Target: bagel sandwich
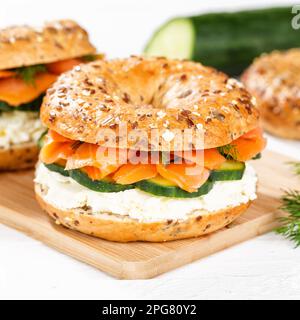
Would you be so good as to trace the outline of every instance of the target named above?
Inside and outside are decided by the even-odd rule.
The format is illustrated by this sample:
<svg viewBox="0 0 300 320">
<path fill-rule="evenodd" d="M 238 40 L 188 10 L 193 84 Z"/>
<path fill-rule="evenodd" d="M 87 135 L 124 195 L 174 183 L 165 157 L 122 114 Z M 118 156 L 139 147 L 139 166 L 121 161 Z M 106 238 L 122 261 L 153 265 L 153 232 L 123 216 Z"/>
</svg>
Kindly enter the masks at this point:
<svg viewBox="0 0 300 320">
<path fill-rule="evenodd" d="M 67 20 L 49 22 L 39 29 L 27 26 L 16 26 L 0 29 L 0 170 L 12 170 L 33 167 L 38 157 L 38 150 L 36 143 L 41 134 L 45 130 L 39 119 L 39 111 L 45 91 L 52 85 L 60 74 L 83 62 L 96 58 L 96 51 L 89 41 L 86 31 L 73 21 Z"/>
<path fill-rule="evenodd" d="M 282 138 L 295 139 L 300 140 L 300 53 L 300 49 L 291 49 L 286 51 L 275 51 L 269 54 L 265 54 L 255 60 L 251 66 L 243 73 L 242 80 L 246 87 L 257 99 L 260 109 L 262 124 L 265 130 L 272 134 Z"/>
<path fill-rule="evenodd" d="M 242 214 L 256 197 L 257 178 L 254 169 L 246 161 L 258 158 L 266 143 L 258 124 L 259 116 L 255 100 L 245 89 L 241 83 L 212 68 L 194 62 L 159 58 L 146 58 L 133 56 L 127 59 L 103 60 L 89 63 L 61 75 L 52 88 L 47 91 L 41 110 L 41 119 L 48 131 L 41 140 L 41 150 L 35 176 L 35 187 L 36 197 L 41 206 L 58 224 L 97 237 L 118 242 L 141 241 L 160 242 L 201 236 L 224 227 Z"/>
</svg>

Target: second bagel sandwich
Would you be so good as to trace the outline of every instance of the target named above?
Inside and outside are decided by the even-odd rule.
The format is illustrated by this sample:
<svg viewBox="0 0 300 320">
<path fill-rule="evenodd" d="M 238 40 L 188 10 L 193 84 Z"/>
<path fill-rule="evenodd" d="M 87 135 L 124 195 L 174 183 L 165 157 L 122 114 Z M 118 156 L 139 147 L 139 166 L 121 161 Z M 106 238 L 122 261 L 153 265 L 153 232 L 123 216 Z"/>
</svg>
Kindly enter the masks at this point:
<svg viewBox="0 0 300 320">
<path fill-rule="evenodd" d="M 299 75 L 300 71 L 300 48 L 296 48 L 285 51 L 275 51 L 271 53 L 263 55 L 255 59 L 251 66 L 246 70 L 242 76 L 242 80 L 246 87 L 256 98 L 260 107 L 261 119 L 262 125 L 266 131 L 276 136 L 283 138 L 300 140 L 300 79 Z"/>
<path fill-rule="evenodd" d="M 67 20 L 49 22 L 39 29 L 27 26 L 14 26 L 0 30 L 0 170 L 29 168 L 33 166 L 37 159 L 38 151 L 36 144 L 38 138 L 45 129 L 39 120 L 39 109 L 45 92 L 55 81 L 60 74 L 85 61 L 95 58 L 95 49 L 89 41 L 86 31 L 73 21 Z"/>
<path fill-rule="evenodd" d="M 246 161 L 258 158 L 266 143 L 258 124 L 258 113 L 254 98 L 245 90 L 242 84 L 211 68 L 205 67 L 198 63 L 160 58 L 145 58 L 133 56 L 127 59 L 102 60 L 82 65 L 60 76 L 57 82 L 48 90 L 41 109 L 41 121 L 50 129 L 41 141 L 40 161 L 36 169 L 35 185 L 36 197 L 43 209 L 60 224 L 87 234 L 114 241 L 146 241 L 159 242 L 200 236 L 222 228 L 243 213 L 256 197 L 257 178 L 254 170 Z"/>
</svg>

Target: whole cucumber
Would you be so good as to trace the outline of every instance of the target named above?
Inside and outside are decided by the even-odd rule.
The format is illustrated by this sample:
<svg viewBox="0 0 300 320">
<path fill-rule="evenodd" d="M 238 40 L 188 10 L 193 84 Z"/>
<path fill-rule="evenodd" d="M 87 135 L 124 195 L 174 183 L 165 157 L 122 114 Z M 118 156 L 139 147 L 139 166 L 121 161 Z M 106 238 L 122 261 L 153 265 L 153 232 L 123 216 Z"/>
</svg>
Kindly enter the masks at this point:
<svg viewBox="0 0 300 320">
<path fill-rule="evenodd" d="M 172 58 L 188 59 L 201 62 L 205 65 L 210 65 L 231 75 L 239 75 L 252 61 L 256 57 L 265 52 L 269 52 L 278 49 L 286 49 L 300 46 L 300 30 L 293 29 L 292 24 L 292 20 L 295 15 L 292 11 L 292 7 L 286 7 L 272 8 L 225 13 L 211 13 L 188 17 L 177 18 L 173 19 L 162 26 L 153 36 L 150 40 L 145 50 L 145 54 L 151 56 L 166 56 Z"/>
</svg>

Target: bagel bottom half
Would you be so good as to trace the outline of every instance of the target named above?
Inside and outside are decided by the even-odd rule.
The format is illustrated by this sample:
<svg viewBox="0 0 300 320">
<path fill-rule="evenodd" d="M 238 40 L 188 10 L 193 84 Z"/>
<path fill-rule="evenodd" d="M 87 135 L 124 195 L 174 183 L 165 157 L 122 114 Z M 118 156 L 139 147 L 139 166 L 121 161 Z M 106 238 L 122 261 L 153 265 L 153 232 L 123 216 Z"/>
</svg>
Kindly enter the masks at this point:
<svg viewBox="0 0 300 320">
<path fill-rule="evenodd" d="M 194 216 L 181 221 L 177 220 L 170 221 L 148 222 L 143 222 L 130 218 L 117 215 L 103 213 L 96 216 L 88 214 L 80 213 L 75 210 L 63 210 L 54 206 L 46 201 L 43 196 L 43 191 L 41 185 L 36 183 L 35 188 L 36 196 L 37 200 L 43 209 L 59 224 L 71 229 L 76 230 L 89 235 L 112 241 L 123 242 L 140 241 L 159 242 L 183 239 L 197 237 L 207 234 L 222 228 L 229 224 L 246 210 L 249 206 L 251 201 L 236 206 L 213 212 L 209 214 Z"/>
<path fill-rule="evenodd" d="M 0 171 L 9 170 L 17 170 L 24 169 L 33 168 L 38 158 L 39 150 L 35 142 L 28 142 L 30 143 L 25 143 L 11 146 L 10 148 L 0 148 Z"/>
</svg>

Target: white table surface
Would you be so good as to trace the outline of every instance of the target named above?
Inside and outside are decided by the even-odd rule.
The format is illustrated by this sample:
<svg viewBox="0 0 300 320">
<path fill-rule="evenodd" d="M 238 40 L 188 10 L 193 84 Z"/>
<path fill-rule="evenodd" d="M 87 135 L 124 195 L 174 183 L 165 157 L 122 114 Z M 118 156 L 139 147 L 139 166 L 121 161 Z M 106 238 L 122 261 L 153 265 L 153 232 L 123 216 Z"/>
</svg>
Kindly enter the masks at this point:
<svg viewBox="0 0 300 320">
<path fill-rule="evenodd" d="M 293 244 L 273 233 L 266 234 L 160 276 L 156 279 L 141 281 L 118 281 L 96 269 L 58 252 L 12 229 L 0 225 L 0 299 L 42 299 L 46 298 L 53 299 L 77 298 L 84 299 L 162 299 L 166 298 L 173 299 L 274 299 L 278 298 L 289 299 L 300 298 L 300 249 L 294 249 Z M 99 49 L 111 57 L 125 56 L 139 53 L 154 29 L 161 23 L 170 17 L 214 9 L 220 11 L 244 6 L 248 7 L 292 3 L 288 1 L 208 1 L 204 3 L 194 0 L 104 0 L 84 0 L 80 1 L 56 0 L 41 1 L 35 0 L 11 0 L 1 1 L 0 18 L 0 26 L 24 23 L 38 24 L 45 20 L 60 18 L 72 18 L 78 21 L 89 30 L 92 40 Z M 300 142 L 288 142 L 270 137 L 268 148 L 300 159 Z"/>
</svg>

